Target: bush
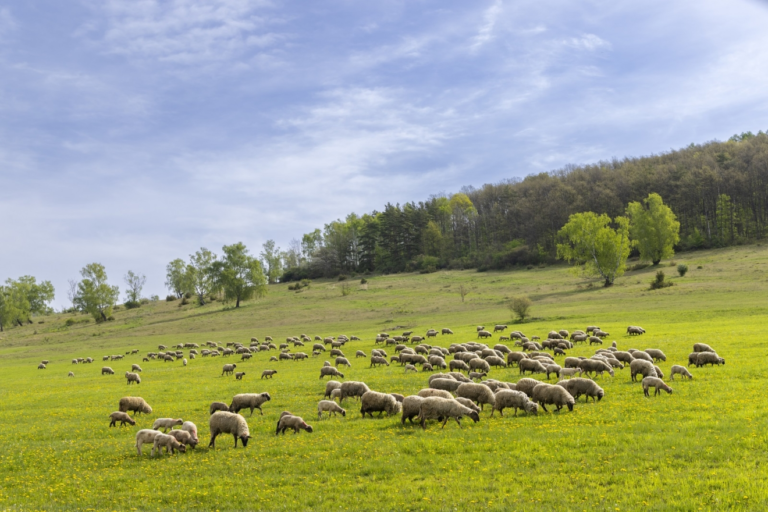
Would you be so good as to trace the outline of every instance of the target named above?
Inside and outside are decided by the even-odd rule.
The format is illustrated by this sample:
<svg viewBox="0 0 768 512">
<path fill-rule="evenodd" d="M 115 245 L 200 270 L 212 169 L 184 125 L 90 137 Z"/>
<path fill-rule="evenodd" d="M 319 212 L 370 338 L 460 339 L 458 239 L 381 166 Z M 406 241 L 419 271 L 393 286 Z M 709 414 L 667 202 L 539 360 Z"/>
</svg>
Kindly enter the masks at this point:
<svg viewBox="0 0 768 512">
<path fill-rule="evenodd" d="M 680 277 L 684 277 L 688 270 L 688 266 L 684 264 L 680 264 L 678 265 L 677 266 L 677 270 L 680 276 Z"/>
<path fill-rule="evenodd" d="M 665 275 L 663 271 L 659 270 L 656 274 L 654 281 L 651 282 L 650 289 L 653 290 L 665 288 L 673 285 L 673 283 L 665 281 Z"/>
<path fill-rule="evenodd" d="M 703 269 L 703 266 L 699 265 L 698 267 L 697 265 L 697 269 Z"/>
<path fill-rule="evenodd" d="M 338 281 L 343 281 L 347 279 L 347 276 L 343 274 L 340 274 L 338 277 Z"/>
<path fill-rule="evenodd" d="M 151 301 L 147 298 L 143 298 L 140 300 L 140 304 L 143 305 L 148 305 L 150 302 Z"/>
<path fill-rule="evenodd" d="M 345 283 L 341 286 L 341 290 L 342 296 L 347 296 L 351 294 L 352 292 L 352 287 L 349 283 Z"/>
<path fill-rule="evenodd" d="M 529 315 L 532 304 L 531 300 L 526 296 L 514 297 L 509 305 L 510 310 L 517 315 L 520 320 L 524 321 Z"/>
<path fill-rule="evenodd" d="M 184 298 L 188 299 L 192 298 L 192 294 L 193 295 L 191 292 L 187 292 L 184 294 Z"/>
<path fill-rule="evenodd" d="M 178 298 L 173 295 L 167 295 L 165 300 L 168 302 L 173 302 L 177 300 L 177 299 Z"/>
<path fill-rule="evenodd" d="M 648 263 L 636 263 L 628 268 L 627 270 L 632 271 L 636 271 L 644 269 L 650 266 L 650 264 Z"/>
<path fill-rule="evenodd" d="M 363 278 L 360 280 L 360 284 L 362 284 L 360 285 L 367 284 L 367 279 Z"/>
<path fill-rule="evenodd" d="M 304 288 L 309 288 L 311 283 L 311 280 L 307 279 L 302 279 L 302 280 L 292 285 L 288 285 L 288 290 L 296 290 L 296 291 L 300 290 Z"/>
<path fill-rule="evenodd" d="M 180 306 L 181 306 L 189 304 L 189 302 L 186 296 L 181 300 L 179 307 Z"/>
<path fill-rule="evenodd" d="M 88 317 L 84 317 L 80 319 L 72 318 L 70 318 L 65 321 L 65 326 L 69 327 L 78 324 L 86 324 L 90 322 L 90 318 Z"/>
</svg>

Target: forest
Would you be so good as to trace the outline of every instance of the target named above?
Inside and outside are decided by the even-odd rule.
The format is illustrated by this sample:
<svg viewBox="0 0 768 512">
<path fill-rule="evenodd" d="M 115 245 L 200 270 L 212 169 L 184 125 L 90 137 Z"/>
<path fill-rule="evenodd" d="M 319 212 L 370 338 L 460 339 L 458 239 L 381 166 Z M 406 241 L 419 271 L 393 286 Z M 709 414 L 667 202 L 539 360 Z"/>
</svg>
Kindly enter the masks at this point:
<svg viewBox="0 0 768 512">
<path fill-rule="evenodd" d="M 570 166 L 554 171 L 475 187 L 469 186 L 450 196 L 433 196 L 419 203 L 387 204 L 380 210 L 361 215 L 353 213 L 292 241 L 287 251 L 274 250 L 279 256 L 264 260 L 272 276 L 280 266 L 282 281 L 334 276 L 348 273 L 417 271 L 428 272 L 443 268 L 499 269 L 550 262 L 556 259 L 559 232 L 572 214 L 589 211 L 614 217 L 625 215 L 629 203 L 639 201 L 653 193 L 659 194 L 675 214 L 680 224 L 680 239 L 675 249 L 679 251 L 730 246 L 763 238 L 768 230 L 768 135 L 761 131 L 756 135 L 749 132 L 735 135 L 725 142 L 713 141 L 655 155 L 611 160 L 583 166 Z"/>
</svg>

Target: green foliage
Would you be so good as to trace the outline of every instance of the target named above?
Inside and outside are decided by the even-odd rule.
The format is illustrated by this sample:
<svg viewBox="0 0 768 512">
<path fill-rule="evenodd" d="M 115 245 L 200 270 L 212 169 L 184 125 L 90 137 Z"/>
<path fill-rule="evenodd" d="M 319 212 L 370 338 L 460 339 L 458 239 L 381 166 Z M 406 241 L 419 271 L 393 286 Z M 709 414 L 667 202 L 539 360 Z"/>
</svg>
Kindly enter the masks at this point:
<svg viewBox="0 0 768 512">
<path fill-rule="evenodd" d="M 348 283 L 343 283 L 341 286 L 341 292 L 342 296 L 347 296 L 351 294 L 352 292 L 352 286 Z"/>
<path fill-rule="evenodd" d="M 265 273 L 268 279 L 269 284 L 277 283 L 283 271 L 282 264 L 281 252 L 273 240 L 269 240 L 263 244 L 263 249 L 261 253 L 263 264 L 266 269 Z"/>
<path fill-rule="evenodd" d="M 347 279 L 347 276 L 343 274 L 340 274 L 337 279 L 339 281 L 343 281 Z"/>
<path fill-rule="evenodd" d="M 301 281 L 294 283 L 296 284 L 290 285 L 288 286 L 288 290 L 294 291 L 298 291 L 303 289 L 307 289 L 309 288 L 311 284 L 311 280 L 307 279 L 302 279 Z"/>
<path fill-rule="evenodd" d="M 194 291 L 194 270 L 186 264 L 182 259 L 178 258 L 169 263 L 166 268 L 166 280 L 165 285 L 178 299 L 185 295 L 189 295 L 189 299 Z"/>
<path fill-rule="evenodd" d="M 31 323 L 31 317 L 35 315 L 47 315 L 53 312 L 48 304 L 55 298 L 55 291 L 53 286 L 48 280 L 37 283 L 36 278 L 29 276 L 22 276 L 17 280 L 7 279 L 5 285 L 0 287 L 0 331 L 11 325 L 21 326 L 25 323 Z"/>
<path fill-rule="evenodd" d="M 128 301 L 124 302 L 124 307 L 127 309 L 135 309 L 140 307 L 141 303 L 138 301 Z M 118 310 L 119 306 L 115 306 L 114 310 Z"/>
<path fill-rule="evenodd" d="M 75 302 L 78 309 L 92 315 L 97 322 L 106 321 L 111 314 L 114 306 L 119 296 L 119 288 L 116 286 L 110 286 L 107 282 L 108 278 L 104 266 L 98 263 L 93 263 L 85 266 L 81 271 L 82 280 L 78 283 L 78 291 Z"/>
<path fill-rule="evenodd" d="M 368 282 L 366 278 L 361 278 L 360 283 L 361 284 L 367 284 L 367 282 Z"/>
<path fill-rule="evenodd" d="M 524 321 L 530 314 L 530 310 L 532 306 L 532 301 L 526 296 L 520 296 L 512 299 L 509 304 L 509 309 L 515 314 L 516 314 L 520 321 Z"/>
<path fill-rule="evenodd" d="M 657 266 L 662 259 L 673 257 L 674 253 L 674 245 L 678 243 L 680 239 L 679 235 L 680 225 L 671 209 L 663 203 L 661 196 L 652 192 L 643 202 L 631 202 L 627 208 L 627 214 L 630 219 L 630 234 L 639 249 L 641 260 L 650 261 Z"/>
<path fill-rule="evenodd" d="M 222 248 L 224 254 L 223 259 L 219 261 L 218 277 L 224 292 L 225 300 L 237 302 L 235 307 L 239 307 L 241 301 L 257 297 L 263 297 L 267 292 L 267 280 L 263 272 L 259 260 L 249 255 L 248 251 L 244 244 L 240 242 Z"/>
<path fill-rule="evenodd" d="M 614 219 L 615 229 L 610 226 L 611 220 L 606 214 L 598 215 L 592 212 L 571 215 L 567 224 L 558 232 L 558 236 L 566 242 L 557 245 L 558 256 L 567 261 L 574 261 L 578 264 L 584 265 L 585 272 L 589 275 L 599 275 L 604 281 L 604 286 L 610 286 L 618 276 L 623 275 L 627 258 L 629 254 L 631 245 L 628 234 L 629 228 L 629 220 L 624 217 L 618 217 Z"/>
<path fill-rule="evenodd" d="M 165 302 L 173 302 L 179 298 L 175 295 L 167 295 L 165 300 L 167 301 Z"/>
<path fill-rule="evenodd" d="M 126 304 L 129 302 L 136 305 L 135 307 L 139 307 L 143 302 L 141 299 L 141 293 L 146 282 L 146 276 L 134 273 L 135 272 L 129 270 L 124 279 L 127 286 L 126 295 Z"/>
<path fill-rule="evenodd" d="M 688 270 L 688 266 L 684 264 L 678 264 L 677 266 L 677 270 L 680 276 L 680 277 L 684 277 L 686 274 Z"/>
<path fill-rule="evenodd" d="M 674 283 L 665 281 L 665 276 L 664 271 L 660 270 L 655 274 L 655 279 L 651 282 L 650 289 L 655 290 L 673 286 Z"/>
<path fill-rule="evenodd" d="M 219 285 L 217 281 L 216 268 L 213 264 L 217 262 L 217 256 L 212 252 L 206 248 L 202 248 L 190 256 L 190 263 L 187 267 L 187 277 L 193 288 L 194 293 L 198 296 L 198 301 L 201 306 L 205 304 L 205 297 L 217 290 Z"/>
<path fill-rule="evenodd" d="M 83 317 L 81 318 L 68 318 L 65 322 L 65 326 L 70 327 L 74 325 L 82 324 L 86 324 L 90 323 L 91 319 L 87 317 Z"/>
</svg>

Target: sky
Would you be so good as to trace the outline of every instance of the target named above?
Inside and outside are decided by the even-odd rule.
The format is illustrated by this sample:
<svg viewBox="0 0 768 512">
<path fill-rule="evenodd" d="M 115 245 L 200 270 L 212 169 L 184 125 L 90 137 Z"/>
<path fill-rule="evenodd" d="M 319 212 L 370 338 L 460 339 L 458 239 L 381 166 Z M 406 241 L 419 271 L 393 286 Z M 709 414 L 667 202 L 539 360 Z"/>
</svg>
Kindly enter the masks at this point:
<svg viewBox="0 0 768 512">
<path fill-rule="evenodd" d="M 525 0 L 292 1 L 244 0 L 0 0 L 0 280 L 27 275 L 54 282 L 57 292 L 54 307 L 67 307 L 66 286 L 88 262 L 104 263 L 111 282 L 124 289 L 123 275 L 129 270 L 148 276 L 144 295 L 165 295 L 165 265 L 174 258 L 185 258 L 203 246 L 221 254 L 222 245 L 243 241 L 256 256 L 269 238 L 285 249 L 290 240 L 352 212 L 360 214 L 461 189 L 595 161 L 656 153 L 768 127 L 768 2 L 753 0 L 607 1 Z"/>
</svg>

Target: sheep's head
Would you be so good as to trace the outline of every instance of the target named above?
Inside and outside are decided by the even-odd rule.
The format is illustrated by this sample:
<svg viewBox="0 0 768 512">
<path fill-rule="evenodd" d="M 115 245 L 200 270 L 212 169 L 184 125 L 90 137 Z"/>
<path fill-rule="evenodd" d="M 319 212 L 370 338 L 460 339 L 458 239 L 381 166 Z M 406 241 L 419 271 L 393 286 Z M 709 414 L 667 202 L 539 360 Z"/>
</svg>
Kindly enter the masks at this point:
<svg viewBox="0 0 768 512">
<path fill-rule="evenodd" d="M 477 422 L 479 422 L 480 418 L 478 412 L 474 411 L 473 411 L 467 415 L 476 423 Z"/>
<path fill-rule="evenodd" d="M 597 394 L 597 400 L 599 401 L 603 398 L 604 394 L 604 390 L 600 389 Z"/>
<path fill-rule="evenodd" d="M 346 411 L 347 410 L 343 409 L 341 411 L 342 416 L 345 417 L 346 415 Z"/>
<path fill-rule="evenodd" d="M 305 424 L 302 427 L 306 432 L 311 433 L 313 432 L 313 428 L 311 425 Z"/>
<path fill-rule="evenodd" d="M 265 392 L 266 393 L 262 393 L 262 397 L 269 401 L 271 400 L 271 395 L 270 397 L 269 393 Z"/>
<path fill-rule="evenodd" d="M 534 402 L 530 401 L 528 401 L 527 403 L 526 401 L 524 408 L 527 413 L 538 414 L 539 405 Z"/>
<path fill-rule="evenodd" d="M 181 452 L 183 453 L 186 452 L 186 446 L 182 444 L 179 444 L 176 448 Z"/>
<path fill-rule="evenodd" d="M 130 425 L 134 425 L 137 423 L 132 418 L 128 417 L 127 417 L 125 421 L 127 421 Z"/>
<path fill-rule="evenodd" d="M 141 409 L 142 412 L 146 414 L 151 414 L 152 412 L 152 408 L 148 404 L 144 404 Z"/>
<path fill-rule="evenodd" d="M 250 438 L 250 436 L 240 436 L 240 437 L 243 447 L 246 447 Z"/>
</svg>

